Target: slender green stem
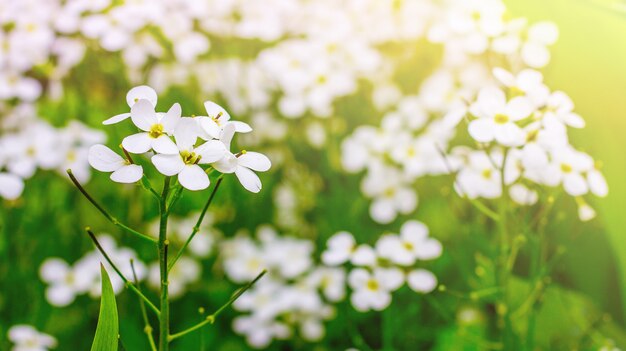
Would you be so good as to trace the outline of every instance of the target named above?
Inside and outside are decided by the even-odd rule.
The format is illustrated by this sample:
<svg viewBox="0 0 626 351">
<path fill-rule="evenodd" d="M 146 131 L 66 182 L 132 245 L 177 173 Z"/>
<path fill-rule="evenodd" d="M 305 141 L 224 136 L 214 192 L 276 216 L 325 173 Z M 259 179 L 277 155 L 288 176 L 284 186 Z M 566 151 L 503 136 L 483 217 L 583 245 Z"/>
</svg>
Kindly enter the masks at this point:
<svg viewBox="0 0 626 351">
<path fill-rule="evenodd" d="M 178 333 L 170 335 L 168 339 L 171 341 L 199 329 L 208 324 L 213 324 L 215 320 L 225 309 L 229 307 L 242 295 L 248 290 L 260 279 L 268 272 L 264 269 L 256 278 L 251 281 L 243 287 L 236 291 L 228 301 L 212 314 L 208 316 L 201 322 L 193 326 Z"/>
<path fill-rule="evenodd" d="M 160 201 L 160 220 L 158 246 L 159 250 L 160 276 L 160 306 L 161 314 L 159 318 L 159 351 L 169 351 L 169 342 L 168 338 L 169 332 L 169 317 L 168 280 L 168 264 L 167 259 L 169 243 L 167 239 L 167 225 L 168 221 L 167 202 L 170 186 L 171 177 L 166 177 L 164 183 Z"/>
<path fill-rule="evenodd" d="M 173 260 L 169 263 L 168 270 L 171 270 L 177 261 L 182 255 L 187 247 L 198 232 L 208 209 L 214 198 L 220 185 L 224 178 L 221 175 L 217 180 L 215 186 L 203 208 L 199 217 L 191 233 L 185 243 L 177 253 Z"/>
<path fill-rule="evenodd" d="M 514 262 L 509 264 L 510 238 L 509 238 L 507 218 L 508 214 L 508 195 L 506 187 L 505 173 L 508 150 L 505 150 L 500 171 L 501 198 L 500 198 L 498 227 L 499 231 L 499 244 L 498 275 L 497 273 L 498 284 L 502 289 L 502 295 L 498 309 L 498 324 L 502 331 L 502 341 L 505 349 L 514 344 L 510 313 L 511 306 L 509 306 L 508 295 L 508 288 L 510 272 L 509 265 L 512 267 Z"/>
<path fill-rule="evenodd" d="M 147 235 L 141 233 L 133 229 L 122 223 L 116 218 L 114 217 L 99 204 L 84 188 L 78 181 L 75 177 L 70 169 L 68 169 L 67 172 L 71 180 L 78 189 L 85 197 L 93 205 L 112 223 L 117 226 L 124 229 L 129 232 L 143 239 L 151 242 L 156 243 L 155 239 Z"/>
<path fill-rule="evenodd" d="M 155 312 L 157 316 L 160 316 L 160 311 L 144 294 L 123 275 L 119 269 L 113 262 L 109 256 L 98 241 L 95 235 L 88 226 L 86 230 L 92 240 L 99 251 L 101 252 L 105 259 L 123 281 L 128 288 L 136 294 Z"/>
<path fill-rule="evenodd" d="M 141 312 L 144 323 L 144 332 L 146 333 L 149 343 L 151 351 L 157 351 L 154 339 L 152 333 L 153 330 L 151 325 L 150 325 L 144 301 L 141 299 L 139 299 L 140 307 Z M 140 287 L 139 279 L 138 279 L 134 265 L 134 261 L 132 258 L 130 261 L 131 268 L 133 275 L 134 282 L 138 289 L 141 290 Z"/>
</svg>

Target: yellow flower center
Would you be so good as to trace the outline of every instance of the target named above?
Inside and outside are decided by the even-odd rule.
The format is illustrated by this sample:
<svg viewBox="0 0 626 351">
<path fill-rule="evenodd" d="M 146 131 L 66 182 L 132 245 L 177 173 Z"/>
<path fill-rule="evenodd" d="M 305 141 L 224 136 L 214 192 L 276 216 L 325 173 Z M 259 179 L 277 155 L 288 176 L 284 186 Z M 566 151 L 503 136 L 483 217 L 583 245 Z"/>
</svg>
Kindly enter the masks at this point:
<svg viewBox="0 0 626 351">
<path fill-rule="evenodd" d="M 367 283 L 367 288 L 370 290 L 374 291 L 378 290 L 379 286 L 378 282 L 377 281 L 373 279 L 369 279 Z"/>
<path fill-rule="evenodd" d="M 387 197 L 392 197 L 394 196 L 396 192 L 394 188 L 389 188 L 384 191 L 384 195 Z"/>
<path fill-rule="evenodd" d="M 408 242 L 404 241 L 406 242 L 403 242 L 403 244 L 404 248 L 408 250 L 408 251 L 412 251 L 414 249 L 414 245 L 412 243 Z"/>
<path fill-rule="evenodd" d="M 561 169 L 563 173 L 568 173 L 572 172 L 573 169 L 571 165 L 564 163 L 561 164 Z"/>
<path fill-rule="evenodd" d="M 195 164 L 200 160 L 201 156 L 196 154 L 195 152 L 186 151 L 182 151 L 180 154 L 185 164 Z"/>
<path fill-rule="evenodd" d="M 509 121 L 509 117 L 503 114 L 496 114 L 494 118 L 495 122 L 499 124 L 504 124 L 508 122 Z"/>
<path fill-rule="evenodd" d="M 414 147 L 409 147 L 407 150 L 407 156 L 410 157 L 414 157 L 416 155 L 416 151 Z"/>
<path fill-rule="evenodd" d="M 152 125 L 149 132 L 150 137 L 155 138 L 157 138 L 163 135 L 163 131 L 164 129 L 162 124 L 158 123 L 153 125 Z"/>
<path fill-rule="evenodd" d="M 490 179 L 492 175 L 492 170 L 490 169 L 486 169 L 482 171 L 482 176 L 487 179 Z"/>
<path fill-rule="evenodd" d="M 526 139 L 528 141 L 526 142 L 531 142 L 536 141 L 536 140 L 538 136 L 538 130 L 533 130 L 529 132 L 528 131 Z"/>
</svg>

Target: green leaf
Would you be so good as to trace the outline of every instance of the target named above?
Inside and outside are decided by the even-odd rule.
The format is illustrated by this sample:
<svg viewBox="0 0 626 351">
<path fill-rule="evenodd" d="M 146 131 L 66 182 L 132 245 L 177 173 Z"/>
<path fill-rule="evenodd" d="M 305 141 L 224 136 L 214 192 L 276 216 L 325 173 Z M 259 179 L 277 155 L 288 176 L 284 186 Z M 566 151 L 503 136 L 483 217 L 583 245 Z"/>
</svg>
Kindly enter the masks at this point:
<svg viewBox="0 0 626 351">
<path fill-rule="evenodd" d="M 109 277 L 103 265 L 101 265 L 102 288 L 102 292 L 100 310 L 96 332 L 91 349 L 91 351 L 118 351 L 118 342 L 119 328 L 118 315 L 115 296 Z"/>
</svg>

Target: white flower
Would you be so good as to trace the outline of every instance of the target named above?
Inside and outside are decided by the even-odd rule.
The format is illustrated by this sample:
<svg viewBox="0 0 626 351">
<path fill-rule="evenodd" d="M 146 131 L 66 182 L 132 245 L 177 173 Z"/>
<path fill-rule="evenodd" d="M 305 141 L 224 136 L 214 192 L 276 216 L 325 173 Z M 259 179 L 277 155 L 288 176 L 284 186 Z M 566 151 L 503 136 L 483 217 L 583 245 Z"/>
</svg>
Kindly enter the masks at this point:
<svg viewBox="0 0 626 351">
<path fill-rule="evenodd" d="M 376 268 L 371 274 L 368 270 L 361 268 L 356 268 L 351 271 L 348 278 L 349 285 L 353 290 L 351 297 L 351 302 L 355 309 L 362 312 L 372 309 L 378 311 L 385 309 L 391 302 L 391 296 L 390 292 L 396 290 L 404 281 L 403 274 L 397 270 Z"/>
<path fill-rule="evenodd" d="M 309 274 L 307 278 L 312 285 L 318 286 L 327 299 L 332 302 L 337 302 L 343 300 L 345 296 L 345 290 L 346 273 L 344 269 L 332 267 L 319 267 Z"/>
<path fill-rule="evenodd" d="M 236 155 L 228 151 L 224 157 L 212 166 L 221 173 L 235 173 L 238 179 L 245 189 L 254 193 L 258 193 L 262 187 L 260 179 L 253 171 L 263 172 L 269 170 L 271 166 L 271 162 L 264 154 L 244 150 Z M 231 124 L 227 124 L 224 128 L 221 140 L 227 151 L 230 149 L 230 144 L 235 131 L 235 126 Z"/>
<path fill-rule="evenodd" d="M 437 284 L 437 279 L 433 273 L 427 270 L 423 269 L 413 269 L 407 276 L 407 283 L 410 288 L 415 291 L 421 293 L 428 293 L 432 291 L 436 288 Z"/>
<path fill-rule="evenodd" d="M 208 176 L 204 170 L 199 164 L 209 164 L 218 160 L 222 159 L 226 151 L 223 144 L 216 140 L 209 141 L 195 148 L 197 137 L 197 124 L 195 120 L 191 118 L 182 118 L 179 122 L 174 134 L 177 150 L 176 154 L 157 154 L 151 157 L 151 161 L 160 173 L 167 176 L 171 176 L 178 175 L 178 181 L 185 188 L 193 191 L 206 189 L 211 184 Z"/>
<path fill-rule="evenodd" d="M 141 99 L 131 107 L 131 118 L 134 124 L 140 129 L 144 131 L 136 134 L 131 135 L 123 139 L 122 145 L 128 152 L 140 154 L 148 151 L 152 148 L 155 152 L 165 154 L 174 154 L 178 153 L 178 149 L 168 135 L 173 135 L 176 128 L 181 118 L 181 108 L 178 103 L 174 104 L 167 113 L 161 117 L 155 112 L 154 108 L 148 100 Z"/>
<path fill-rule="evenodd" d="M 45 295 L 48 302 L 54 306 L 63 307 L 72 303 L 77 295 L 87 292 L 92 283 L 92 275 L 80 268 L 76 268 L 71 267 L 64 261 L 58 258 L 48 258 L 42 265 L 39 272 L 41 279 L 49 285 L 46 289 Z"/>
<path fill-rule="evenodd" d="M 499 89 L 489 87 L 481 90 L 479 94 L 476 102 L 471 105 L 470 112 L 478 118 L 470 122 L 468 129 L 469 133 L 476 141 L 486 143 L 495 140 L 500 144 L 504 146 L 518 146 L 524 143 L 525 134 L 522 130 L 515 122 L 529 116 L 533 111 L 532 105 L 529 99 L 525 97 L 515 97 L 508 101 L 503 91 Z"/>
<path fill-rule="evenodd" d="M 30 325 L 13 325 L 8 331 L 8 339 L 15 345 L 12 349 L 12 351 L 46 351 L 57 347 L 57 340 L 51 336 L 40 332 Z"/>
<path fill-rule="evenodd" d="M 143 175 L 143 170 L 142 166 L 133 164 L 123 158 L 104 145 L 98 144 L 93 146 L 89 149 L 88 158 L 89 164 L 94 168 L 102 172 L 112 172 L 110 179 L 119 183 L 133 183 L 139 181 Z"/>
<path fill-rule="evenodd" d="M 145 100 L 149 101 L 152 106 L 155 107 L 157 103 L 158 98 L 156 92 L 150 87 L 143 85 L 136 87 L 132 88 L 127 94 L 126 99 L 128 105 L 131 109 L 139 100 Z M 104 125 L 108 125 L 118 123 L 130 117 L 131 117 L 131 113 L 123 113 L 112 117 L 108 119 L 103 122 Z"/>
<path fill-rule="evenodd" d="M 235 127 L 235 132 L 246 133 L 252 131 L 252 128 L 246 123 L 238 121 L 230 121 L 231 117 L 227 111 L 216 103 L 207 100 L 204 104 L 208 116 L 200 116 L 196 117 L 202 130 L 211 138 L 217 139 L 220 138 L 221 133 L 226 125 L 231 124 Z"/>
<path fill-rule="evenodd" d="M 501 197 L 502 189 L 500 175 L 500 171 L 494 167 L 494 163 L 501 163 L 502 158 L 500 154 L 492 153 L 488 156 L 484 151 L 471 151 L 467 157 L 467 164 L 463 166 L 457 175 L 455 186 L 455 190 L 461 195 L 472 199 L 480 197 L 491 199 Z"/>
<path fill-rule="evenodd" d="M 440 243 L 436 240 L 428 237 L 428 229 L 423 223 L 416 221 L 408 221 L 402 227 L 399 236 L 394 234 L 388 234 L 381 237 L 376 244 L 376 251 L 380 257 L 402 266 L 410 266 L 414 264 L 417 259 L 422 260 L 428 260 L 436 258 L 441 255 L 442 248 Z"/>
</svg>

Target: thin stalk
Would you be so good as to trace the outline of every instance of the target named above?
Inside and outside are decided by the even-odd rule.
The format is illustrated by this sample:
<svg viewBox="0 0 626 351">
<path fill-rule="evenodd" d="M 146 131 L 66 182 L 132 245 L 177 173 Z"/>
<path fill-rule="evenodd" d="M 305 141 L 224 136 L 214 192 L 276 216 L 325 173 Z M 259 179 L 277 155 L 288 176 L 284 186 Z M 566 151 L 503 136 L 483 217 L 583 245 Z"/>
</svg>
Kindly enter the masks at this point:
<svg viewBox="0 0 626 351">
<path fill-rule="evenodd" d="M 77 188 L 93 206 L 106 217 L 110 222 L 119 227 L 124 229 L 129 232 L 143 239 L 151 242 L 156 243 L 155 239 L 147 235 L 141 233 L 133 229 L 122 223 L 116 218 L 114 217 L 99 204 L 84 188 L 78 181 L 75 177 L 70 169 L 68 169 L 67 172 L 71 180 Z"/>
<path fill-rule="evenodd" d="M 86 230 L 92 240 L 99 251 L 101 252 L 105 259 L 123 281 L 128 288 L 136 294 L 155 312 L 157 316 L 160 316 L 160 311 L 142 292 L 125 277 L 114 263 L 98 241 L 95 235 L 88 226 Z"/>
<path fill-rule="evenodd" d="M 141 312 L 144 323 L 144 332 L 146 333 L 149 343 L 151 351 L 157 351 L 154 339 L 152 333 L 153 330 L 149 322 L 145 305 L 144 301 L 141 299 L 139 299 L 140 307 Z M 132 272 L 135 284 L 140 291 L 140 286 L 139 282 L 134 265 L 134 260 L 131 258 L 130 263 Z"/>
<path fill-rule="evenodd" d="M 514 344 L 512 332 L 510 313 L 510 306 L 508 304 L 508 286 L 510 273 L 509 266 L 509 247 L 510 243 L 507 220 L 508 210 L 508 198 L 506 189 L 505 174 L 505 167 L 509 150 L 505 150 L 500 171 L 500 184 L 502 193 L 499 206 L 499 219 L 498 223 L 499 239 L 499 261 L 497 266 L 499 270 L 497 277 L 498 281 L 498 285 L 502 288 L 502 296 L 500 304 L 497 309 L 499 321 L 498 322 L 499 327 L 502 328 L 502 341 L 505 349 Z"/>
<path fill-rule="evenodd" d="M 259 275 L 243 287 L 236 291 L 228 301 L 212 314 L 208 316 L 201 322 L 193 326 L 178 333 L 170 335 L 168 339 L 171 341 L 199 329 L 208 324 L 213 324 L 215 320 L 225 309 L 229 307 L 242 295 L 248 290 L 260 279 L 268 272 L 264 269 Z"/>
<path fill-rule="evenodd" d="M 159 351 L 169 351 L 169 342 L 168 338 L 169 332 L 169 317 L 168 280 L 168 264 L 167 259 L 169 243 L 167 239 L 167 225 L 168 221 L 167 202 L 171 178 L 166 176 L 164 183 L 160 201 L 160 220 L 158 246 L 159 250 L 160 276 L 160 307 L 161 313 L 159 319 Z"/>
<path fill-rule="evenodd" d="M 198 232 L 208 209 L 214 198 L 220 185 L 224 178 L 221 175 L 217 180 L 215 186 L 203 208 L 199 217 L 191 233 L 185 243 L 177 253 L 173 260 L 169 263 L 168 270 L 169 272 L 177 261 L 182 255 L 187 247 L 193 239 Z"/>
</svg>

